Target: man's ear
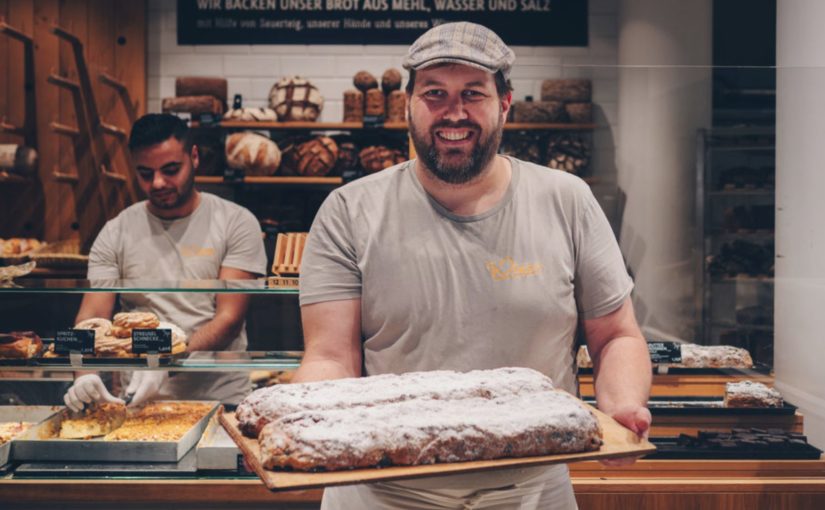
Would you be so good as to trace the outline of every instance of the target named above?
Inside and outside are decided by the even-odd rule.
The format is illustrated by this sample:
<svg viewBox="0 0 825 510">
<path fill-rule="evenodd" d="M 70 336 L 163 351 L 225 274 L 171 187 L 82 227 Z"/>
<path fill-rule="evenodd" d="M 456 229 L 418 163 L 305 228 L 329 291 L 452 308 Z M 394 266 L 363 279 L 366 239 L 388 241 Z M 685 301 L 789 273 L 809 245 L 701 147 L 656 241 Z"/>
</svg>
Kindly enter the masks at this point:
<svg viewBox="0 0 825 510">
<path fill-rule="evenodd" d="M 502 115 L 504 120 L 507 120 L 508 113 L 512 103 L 512 91 L 508 91 L 505 96 L 500 98 Z"/>
<path fill-rule="evenodd" d="M 192 163 L 193 169 L 197 169 L 199 166 L 199 155 L 198 146 L 193 144 L 190 150 L 190 156 Z"/>
</svg>

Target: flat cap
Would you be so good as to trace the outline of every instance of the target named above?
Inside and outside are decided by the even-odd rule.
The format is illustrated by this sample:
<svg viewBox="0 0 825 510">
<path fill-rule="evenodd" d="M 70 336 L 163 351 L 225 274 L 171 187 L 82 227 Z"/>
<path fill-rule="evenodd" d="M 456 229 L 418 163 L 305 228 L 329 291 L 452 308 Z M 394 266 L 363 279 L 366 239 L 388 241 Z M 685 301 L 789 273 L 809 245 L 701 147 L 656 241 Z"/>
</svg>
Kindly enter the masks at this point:
<svg viewBox="0 0 825 510">
<path fill-rule="evenodd" d="M 468 22 L 455 22 L 442 24 L 432 28 L 419 37 L 410 47 L 402 63 L 405 69 L 422 69 L 436 64 L 447 63 L 463 64 L 493 73 L 501 71 L 505 79 L 507 79 L 515 59 L 515 53 L 493 31 L 481 25 Z"/>
</svg>

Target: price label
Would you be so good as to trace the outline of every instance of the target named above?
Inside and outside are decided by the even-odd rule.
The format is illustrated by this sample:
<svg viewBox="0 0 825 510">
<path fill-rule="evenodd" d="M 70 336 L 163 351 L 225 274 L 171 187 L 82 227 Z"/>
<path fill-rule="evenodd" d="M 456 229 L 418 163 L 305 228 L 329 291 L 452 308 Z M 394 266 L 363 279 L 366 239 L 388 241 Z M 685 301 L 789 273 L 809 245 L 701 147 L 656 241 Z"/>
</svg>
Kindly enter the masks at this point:
<svg viewBox="0 0 825 510">
<path fill-rule="evenodd" d="M 650 341 L 647 343 L 652 363 L 681 363 L 682 359 L 681 354 L 681 344 L 675 342 L 657 341 Z"/>
<path fill-rule="evenodd" d="M 139 354 L 152 352 L 155 353 L 171 353 L 172 349 L 172 333 L 171 329 L 132 329 L 132 353 Z"/>
<path fill-rule="evenodd" d="M 243 182 L 245 175 L 244 169 L 232 168 L 228 167 L 225 167 L 223 176 L 225 182 Z"/>
<path fill-rule="evenodd" d="M 363 118 L 363 127 L 366 128 L 375 129 L 382 128 L 384 123 L 384 116 L 365 115 Z"/>
<path fill-rule="evenodd" d="M 59 354 L 68 354 L 72 352 L 78 352 L 82 354 L 94 354 L 95 340 L 95 331 L 84 329 L 71 329 L 67 330 L 60 330 L 56 331 L 55 340 L 55 352 Z"/>
</svg>

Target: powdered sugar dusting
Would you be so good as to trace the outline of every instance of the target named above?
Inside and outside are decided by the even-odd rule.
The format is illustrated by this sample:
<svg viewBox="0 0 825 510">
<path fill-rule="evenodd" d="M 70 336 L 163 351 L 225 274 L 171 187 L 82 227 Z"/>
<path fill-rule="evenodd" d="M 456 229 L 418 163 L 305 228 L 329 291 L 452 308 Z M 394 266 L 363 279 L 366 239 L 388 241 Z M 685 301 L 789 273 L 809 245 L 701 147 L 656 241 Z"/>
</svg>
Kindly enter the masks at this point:
<svg viewBox="0 0 825 510">
<path fill-rule="evenodd" d="M 751 357 L 747 350 L 737 347 L 724 345 L 708 346 L 703 346 L 695 344 L 682 344 L 681 348 L 682 362 L 680 366 L 696 368 L 752 368 L 753 362 Z"/>
<path fill-rule="evenodd" d="M 776 389 L 769 387 L 759 382 L 746 380 L 744 381 L 726 383 L 725 400 L 726 405 L 733 407 L 780 407 L 784 404 L 781 395 Z"/>
</svg>

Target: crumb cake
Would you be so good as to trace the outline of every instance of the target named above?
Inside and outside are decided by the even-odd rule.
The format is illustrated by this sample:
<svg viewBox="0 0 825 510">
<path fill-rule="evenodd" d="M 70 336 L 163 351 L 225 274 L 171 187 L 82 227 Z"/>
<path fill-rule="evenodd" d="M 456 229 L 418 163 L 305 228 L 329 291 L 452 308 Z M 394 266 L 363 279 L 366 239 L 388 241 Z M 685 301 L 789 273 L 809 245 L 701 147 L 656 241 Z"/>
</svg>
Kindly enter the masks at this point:
<svg viewBox="0 0 825 510">
<path fill-rule="evenodd" d="M 18 435 L 24 432 L 33 425 L 33 423 L 25 422 L 4 422 L 0 424 L 0 445 L 1 445 L 11 440 Z"/>
<path fill-rule="evenodd" d="M 726 407 L 782 407 L 784 403 L 780 393 L 775 389 L 767 386 L 759 382 L 747 380 L 733 383 L 729 382 L 726 386 L 724 402 Z"/>
<path fill-rule="evenodd" d="M 194 402 L 168 402 L 161 401 L 148 404 L 135 413 L 130 415 L 117 429 L 107 434 L 103 439 L 113 441 L 176 441 L 180 439 L 200 420 L 213 408 L 213 404 Z"/>
<path fill-rule="evenodd" d="M 409 400 L 368 407 L 316 410 L 293 413 L 264 427 L 259 438 L 263 464 L 267 469 L 286 468 L 297 470 L 335 470 L 392 465 L 414 465 L 570 453 L 598 450 L 602 442 L 602 433 L 596 416 L 573 396 L 557 389 L 519 395 L 512 394 L 491 398 L 475 397 L 453 400 L 429 399 Z"/>
<path fill-rule="evenodd" d="M 753 363 L 752 358 L 746 349 L 725 345 L 704 346 L 695 344 L 683 344 L 681 348 L 682 362 L 679 366 L 695 368 L 753 368 Z"/>
<path fill-rule="evenodd" d="M 60 426 L 58 437 L 62 439 L 88 439 L 94 437 L 103 436 L 118 428 L 126 418 L 126 406 L 118 403 L 104 403 L 89 407 L 78 413 L 71 413 L 66 410 Z"/>
<path fill-rule="evenodd" d="M 265 425 L 295 412 L 372 406 L 415 399 L 430 399 L 455 400 L 472 397 L 493 398 L 499 396 L 521 394 L 552 390 L 554 385 L 550 379 L 539 372 L 528 368 L 501 368 L 493 370 L 477 370 L 465 373 L 450 371 L 413 372 L 399 375 L 389 374 L 365 377 L 271 386 L 254 391 L 241 402 L 236 411 L 240 429 L 249 437 L 257 437 Z"/>
</svg>

